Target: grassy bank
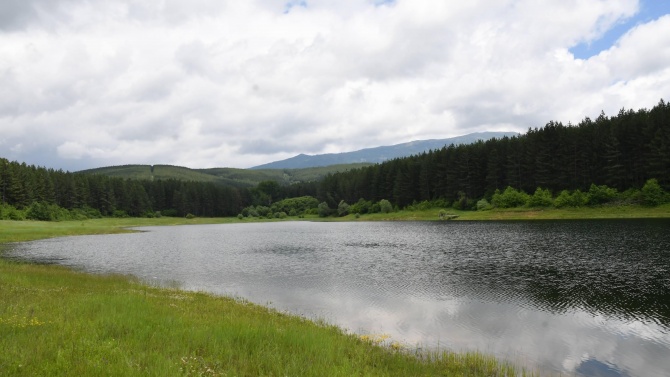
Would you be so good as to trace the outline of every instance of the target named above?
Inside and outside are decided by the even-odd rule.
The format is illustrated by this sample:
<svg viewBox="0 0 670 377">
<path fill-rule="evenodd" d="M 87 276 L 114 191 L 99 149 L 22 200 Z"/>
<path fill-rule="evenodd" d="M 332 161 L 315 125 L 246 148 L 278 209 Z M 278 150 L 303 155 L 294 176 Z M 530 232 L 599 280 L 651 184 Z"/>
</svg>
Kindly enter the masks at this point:
<svg viewBox="0 0 670 377">
<path fill-rule="evenodd" d="M 0 369 L 0 376 L 40 375 L 59 376 L 81 375 L 140 376 L 348 376 L 356 375 L 385 376 L 508 376 L 523 373 L 519 369 L 478 353 L 441 353 L 416 355 L 396 344 L 378 344 L 374 336 L 362 337 L 346 333 L 336 327 L 280 313 L 270 309 L 228 298 L 164 288 L 150 287 L 128 277 L 90 275 L 51 265 L 37 265 L 0 259 Z M 47 223 L 37 222 L 0 222 L 0 243 L 65 235 L 111 233 L 122 232 L 120 227 L 208 222 L 229 222 L 238 220 L 134 219 L 103 219 L 78 222 Z"/>
<path fill-rule="evenodd" d="M 458 221 L 477 220 L 483 221 L 494 220 L 544 220 L 577 219 L 623 219 L 646 218 L 670 218 L 670 204 L 656 207 L 647 207 L 635 205 L 570 208 L 556 209 L 558 208 L 535 209 L 523 208 L 497 209 L 482 211 L 463 211 L 448 209 L 444 211 L 457 216 L 454 220 Z M 408 211 L 403 210 L 386 214 L 380 213 L 362 215 L 358 218 L 353 215 L 330 219 L 338 221 L 423 221 L 438 220 L 441 209 L 435 208 L 426 210 Z"/>
</svg>

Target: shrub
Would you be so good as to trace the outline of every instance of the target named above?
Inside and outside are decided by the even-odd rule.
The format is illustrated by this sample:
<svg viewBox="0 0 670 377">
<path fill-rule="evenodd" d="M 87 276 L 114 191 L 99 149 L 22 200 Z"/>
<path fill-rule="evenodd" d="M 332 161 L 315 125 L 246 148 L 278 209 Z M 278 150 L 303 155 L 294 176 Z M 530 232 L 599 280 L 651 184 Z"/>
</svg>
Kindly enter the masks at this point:
<svg viewBox="0 0 670 377">
<path fill-rule="evenodd" d="M 26 219 L 24 211 L 19 210 L 13 206 L 8 204 L 0 204 L 0 220 L 16 220 L 18 221 Z"/>
<path fill-rule="evenodd" d="M 313 197 L 309 196 L 301 196 L 303 197 L 289 198 L 279 201 L 272 204 L 271 209 L 274 212 L 283 212 L 290 213 L 291 210 L 295 210 L 296 213 L 302 213 L 309 209 L 313 208 L 317 208 L 319 203 L 317 199 Z"/>
<path fill-rule="evenodd" d="M 380 212 L 385 213 L 389 213 L 393 211 L 393 207 L 391 203 L 388 200 L 384 199 L 383 199 L 378 202 L 378 203 L 380 210 Z"/>
<path fill-rule="evenodd" d="M 114 210 L 112 214 L 113 217 L 118 218 L 126 218 L 130 216 L 125 212 L 127 211 L 119 210 Z"/>
<path fill-rule="evenodd" d="M 271 216 L 271 210 L 269 207 L 258 205 L 256 208 L 256 212 L 259 217 L 266 217 L 270 214 Z"/>
<path fill-rule="evenodd" d="M 551 192 L 547 189 L 542 189 L 538 187 L 533 195 L 529 197 L 527 205 L 530 207 L 548 207 L 552 206 L 553 202 Z"/>
<path fill-rule="evenodd" d="M 103 217 L 101 212 L 97 209 L 87 206 L 85 206 L 81 209 L 88 219 L 93 219 L 98 218 L 98 219 Z M 156 212 L 154 217 L 160 217 L 160 212 Z"/>
<path fill-rule="evenodd" d="M 162 216 L 171 217 L 178 217 L 178 211 L 174 209 L 169 209 L 161 211 L 162 215 Z"/>
<path fill-rule="evenodd" d="M 318 215 L 321 217 L 325 217 L 330 216 L 331 212 L 331 210 L 326 202 L 323 202 L 318 205 Z"/>
<path fill-rule="evenodd" d="M 508 186 L 502 194 L 499 190 L 496 190 L 492 198 L 491 204 L 495 207 L 500 208 L 511 208 L 524 206 L 528 203 L 529 199 L 529 195 L 522 191 L 518 191 L 510 186 Z"/>
<path fill-rule="evenodd" d="M 241 213 L 240 212 L 237 216 L 238 220 L 243 220 L 245 216 Z"/>
<path fill-rule="evenodd" d="M 338 214 L 340 216 L 345 216 L 349 214 L 349 204 L 348 204 L 343 200 L 341 200 L 338 206 L 338 210 L 337 208 Z"/>
<path fill-rule="evenodd" d="M 588 194 L 588 204 L 595 205 L 607 203 L 613 201 L 617 198 L 617 190 L 614 188 L 610 188 L 605 185 L 598 186 L 594 184 L 591 184 Z"/>
<path fill-rule="evenodd" d="M 362 197 L 358 202 L 350 206 L 349 211 L 349 213 L 360 214 L 362 214 L 371 213 L 373 205 L 374 204 L 370 201 L 365 201 Z"/>
<path fill-rule="evenodd" d="M 196 216 L 190 213 L 189 213 L 184 217 L 187 219 L 194 219 Z"/>
<path fill-rule="evenodd" d="M 44 221 L 51 221 L 55 219 L 55 215 L 51 211 L 48 204 L 43 202 L 33 202 L 29 207 L 26 212 L 26 218 L 31 220 Z"/>
<path fill-rule="evenodd" d="M 476 205 L 477 206 L 477 210 L 481 211 L 486 210 L 490 210 L 492 207 L 490 203 L 484 198 L 484 199 L 479 200 Z"/>
<path fill-rule="evenodd" d="M 641 193 L 641 197 L 643 205 L 652 206 L 657 206 L 664 203 L 668 200 L 667 195 L 661 187 L 656 179 L 649 179 L 642 188 Z"/>
</svg>

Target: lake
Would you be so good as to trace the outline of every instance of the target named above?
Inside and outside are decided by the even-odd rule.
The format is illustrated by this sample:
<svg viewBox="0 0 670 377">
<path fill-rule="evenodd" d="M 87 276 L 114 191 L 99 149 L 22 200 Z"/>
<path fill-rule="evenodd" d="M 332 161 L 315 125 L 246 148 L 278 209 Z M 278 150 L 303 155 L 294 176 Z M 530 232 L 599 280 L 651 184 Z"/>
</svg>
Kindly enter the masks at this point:
<svg viewBox="0 0 670 377">
<path fill-rule="evenodd" d="M 477 350 L 542 370 L 582 376 L 667 376 L 670 371 L 670 220 L 573 220 L 569 221 L 460 222 L 358 222 L 344 223 L 288 222 L 138 228 L 142 233 L 71 237 L 15 244 L 7 254 L 11 257 L 65 265 L 95 273 L 131 274 L 154 283 L 235 296 L 310 318 L 319 318 L 360 334 L 387 334 L 409 347 L 426 349 Z"/>
</svg>

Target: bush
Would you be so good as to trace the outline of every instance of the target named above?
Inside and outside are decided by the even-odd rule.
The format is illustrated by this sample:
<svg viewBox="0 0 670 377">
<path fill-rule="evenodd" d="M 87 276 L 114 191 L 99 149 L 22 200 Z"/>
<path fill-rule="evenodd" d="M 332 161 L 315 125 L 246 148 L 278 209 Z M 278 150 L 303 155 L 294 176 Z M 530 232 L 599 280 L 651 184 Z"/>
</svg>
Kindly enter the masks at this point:
<svg viewBox="0 0 670 377">
<path fill-rule="evenodd" d="M 260 217 L 266 217 L 269 215 L 271 215 L 271 210 L 269 207 L 258 205 L 255 210 L 259 218 Z"/>
<path fill-rule="evenodd" d="M 174 209 L 169 209 L 161 211 L 162 215 L 162 216 L 171 217 L 178 217 L 178 211 Z"/>
<path fill-rule="evenodd" d="M 337 208 L 338 214 L 340 216 L 345 216 L 349 214 L 349 204 L 348 204 L 343 200 L 341 200 L 338 206 L 338 210 Z"/>
<path fill-rule="evenodd" d="M 490 203 L 485 199 L 482 199 L 478 201 L 476 205 L 478 211 L 488 210 L 492 209 L 492 207 Z"/>
<path fill-rule="evenodd" d="M 187 219 L 194 219 L 196 216 L 190 213 L 189 213 L 184 217 Z"/>
<path fill-rule="evenodd" d="M 112 217 L 119 218 L 126 218 L 130 216 L 125 212 L 127 211 L 119 210 L 114 210 L 112 214 Z"/>
<path fill-rule="evenodd" d="M 549 207 L 553 205 L 553 201 L 551 193 L 548 189 L 542 189 L 538 187 L 533 195 L 534 196 L 529 197 L 527 205 L 530 207 Z"/>
<path fill-rule="evenodd" d="M 349 208 L 349 213 L 358 214 L 362 214 L 371 213 L 373 205 L 371 201 L 365 201 L 365 200 L 361 198 L 357 203 L 352 204 Z"/>
<path fill-rule="evenodd" d="M 19 210 L 12 206 L 7 204 L 0 204 L 0 220 L 25 220 L 25 214 L 23 211 Z"/>
<path fill-rule="evenodd" d="M 34 202 L 29 207 L 26 212 L 26 218 L 31 220 L 44 221 L 50 221 L 54 220 L 56 215 L 52 213 L 51 209 L 47 203 L 41 202 Z"/>
<path fill-rule="evenodd" d="M 308 210 L 313 208 L 317 208 L 319 203 L 317 199 L 313 197 L 309 196 L 301 196 L 303 197 L 290 198 L 284 199 L 280 201 L 273 203 L 271 207 L 272 212 L 283 212 L 290 213 L 293 209 L 296 214 L 303 213 Z"/>
<path fill-rule="evenodd" d="M 332 211 L 326 202 L 323 202 L 318 205 L 318 215 L 321 217 L 325 217 L 330 216 L 330 215 Z"/>
<path fill-rule="evenodd" d="M 591 184 L 588 194 L 588 204 L 595 205 L 607 203 L 613 201 L 617 198 L 617 190 L 614 188 L 610 188 L 606 185 L 598 186 L 594 184 Z"/>
<path fill-rule="evenodd" d="M 393 211 L 393 207 L 391 203 L 388 200 L 384 199 L 383 199 L 378 202 L 378 203 L 380 210 L 380 212 L 385 213 L 389 213 Z"/>
<path fill-rule="evenodd" d="M 641 195 L 642 203 L 647 206 L 656 206 L 660 205 L 664 203 L 668 200 L 667 194 L 661 187 L 656 179 L 649 179 L 643 187 L 641 191 Z"/>
<path fill-rule="evenodd" d="M 285 219 L 287 216 L 286 212 L 281 211 L 283 212 L 278 212 L 274 213 L 274 217 L 278 219 Z"/>
<path fill-rule="evenodd" d="M 492 198 L 491 204 L 495 207 L 500 208 L 511 208 L 525 206 L 529 201 L 529 195 L 522 191 L 518 191 L 510 186 L 508 186 L 502 194 L 499 190 L 496 190 Z"/>
<path fill-rule="evenodd" d="M 241 213 L 237 215 L 238 220 L 243 220 L 245 216 Z"/>
</svg>

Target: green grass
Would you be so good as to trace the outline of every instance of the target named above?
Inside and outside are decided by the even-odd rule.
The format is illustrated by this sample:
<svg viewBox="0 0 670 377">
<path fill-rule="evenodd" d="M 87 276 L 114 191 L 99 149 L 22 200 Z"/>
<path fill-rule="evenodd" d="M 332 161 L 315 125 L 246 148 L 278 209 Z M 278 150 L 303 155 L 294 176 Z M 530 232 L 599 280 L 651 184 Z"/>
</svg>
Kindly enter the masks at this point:
<svg viewBox="0 0 670 377">
<path fill-rule="evenodd" d="M 462 353 L 440 352 L 418 354 L 395 343 L 388 343 L 375 336 L 356 336 L 331 325 L 281 313 L 274 310 L 242 301 L 203 293 L 147 286 L 130 277 L 90 275 L 51 265 L 38 265 L 0 259 L 0 363 L 0 376 L 42 375 L 57 376 L 425 376 L 508 376 L 526 374 L 524 370 L 481 353 Z M 238 221 L 234 219 L 107 219 L 57 223 L 0 221 L 0 243 L 67 235 L 122 232 L 125 226 L 184 224 Z"/>
<path fill-rule="evenodd" d="M 457 215 L 458 217 L 450 221 L 459 221 L 478 220 L 482 221 L 501 220 L 537 220 L 612 219 L 655 218 L 670 218 L 670 203 L 656 207 L 647 207 L 636 205 L 590 207 L 555 209 L 557 208 L 535 209 L 524 208 L 502 209 L 496 209 L 484 211 L 462 211 L 450 209 L 444 210 L 449 214 Z M 430 221 L 439 219 L 439 212 L 443 209 L 435 208 L 421 211 L 399 211 L 386 214 L 381 213 L 361 215 L 358 219 L 354 214 L 338 218 L 328 218 L 327 221 Z M 315 220 L 319 218 L 311 218 Z"/>
</svg>

